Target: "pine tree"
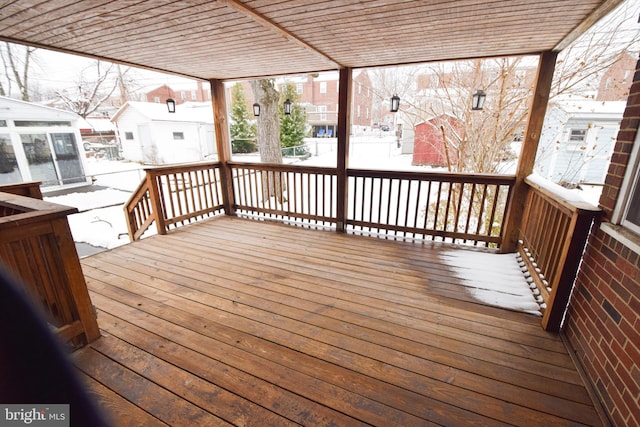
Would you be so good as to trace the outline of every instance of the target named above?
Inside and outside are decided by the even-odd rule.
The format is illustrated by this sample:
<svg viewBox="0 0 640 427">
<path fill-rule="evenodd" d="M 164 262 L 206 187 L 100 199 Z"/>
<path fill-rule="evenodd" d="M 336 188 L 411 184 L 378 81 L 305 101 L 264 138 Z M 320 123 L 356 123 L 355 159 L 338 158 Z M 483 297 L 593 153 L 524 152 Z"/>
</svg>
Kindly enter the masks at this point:
<svg viewBox="0 0 640 427">
<path fill-rule="evenodd" d="M 303 146 L 303 139 L 308 134 L 306 113 L 303 107 L 297 104 L 299 97 L 297 93 L 295 85 L 289 83 L 282 85 L 281 92 L 280 113 L 280 139 L 282 148 L 296 147 L 300 148 L 285 150 L 286 155 L 299 155 L 306 154 L 307 150 Z M 291 115 L 284 114 L 284 103 L 288 98 L 292 102 Z"/>
<path fill-rule="evenodd" d="M 230 133 L 233 153 L 248 153 L 257 151 L 258 147 L 256 140 L 256 125 L 250 122 L 246 99 L 242 85 L 240 83 L 236 83 L 231 90 L 232 97 Z"/>
</svg>

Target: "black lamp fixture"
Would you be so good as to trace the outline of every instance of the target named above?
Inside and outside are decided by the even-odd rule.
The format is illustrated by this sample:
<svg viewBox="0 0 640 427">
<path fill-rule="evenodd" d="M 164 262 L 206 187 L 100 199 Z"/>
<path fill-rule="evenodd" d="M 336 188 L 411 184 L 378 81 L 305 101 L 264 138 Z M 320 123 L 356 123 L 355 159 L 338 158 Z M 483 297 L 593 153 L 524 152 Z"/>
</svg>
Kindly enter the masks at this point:
<svg viewBox="0 0 640 427">
<path fill-rule="evenodd" d="M 482 110 L 486 99 L 486 94 L 484 90 L 478 89 L 473 95 L 472 106 L 472 110 Z"/>
<path fill-rule="evenodd" d="M 393 112 L 397 112 L 399 109 L 400 97 L 396 94 L 395 94 L 391 97 L 390 102 L 390 111 Z"/>
<path fill-rule="evenodd" d="M 260 104 L 258 104 L 257 102 L 253 104 L 253 113 L 255 117 L 260 116 Z"/>
<path fill-rule="evenodd" d="M 166 100 L 166 102 L 167 108 L 169 113 L 175 113 L 176 111 L 176 101 L 170 98 Z"/>
<path fill-rule="evenodd" d="M 292 103 L 289 98 L 284 103 L 284 112 L 286 115 L 290 115 L 292 110 Z"/>
</svg>

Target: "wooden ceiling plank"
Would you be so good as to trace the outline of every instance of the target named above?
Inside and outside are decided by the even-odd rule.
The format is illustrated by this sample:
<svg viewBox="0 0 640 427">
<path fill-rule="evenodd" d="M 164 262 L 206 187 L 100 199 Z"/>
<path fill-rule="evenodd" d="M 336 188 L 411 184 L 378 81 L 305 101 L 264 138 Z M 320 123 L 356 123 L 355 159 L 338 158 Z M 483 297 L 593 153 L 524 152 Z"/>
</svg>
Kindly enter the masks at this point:
<svg viewBox="0 0 640 427">
<path fill-rule="evenodd" d="M 74 36 L 67 28 L 81 25 L 86 29 L 78 46 L 91 45 L 109 38 L 109 35 L 137 34 L 144 32 L 146 28 L 156 29 L 167 28 L 173 28 L 172 22 L 181 22 L 191 23 L 191 29 L 201 21 L 207 19 L 205 15 L 214 13 L 216 9 L 211 7 L 214 3 L 189 7 L 180 6 L 184 3 L 179 2 L 160 7 L 151 5 L 151 9 L 137 10 L 131 10 L 131 16 L 116 17 L 106 20 L 104 16 L 113 14 L 117 11 L 107 11 L 102 14 L 87 16 L 81 20 L 61 26 L 43 35 L 50 43 L 77 42 L 79 38 Z M 227 21 L 228 15 L 226 14 L 219 19 Z M 218 7 L 217 9 L 226 11 L 226 8 Z M 171 16 L 171 21 L 167 21 L 167 15 Z"/>
<path fill-rule="evenodd" d="M 115 40 L 111 43 L 106 51 L 112 56 L 132 54 L 128 52 L 142 51 L 141 53 L 146 51 L 149 58 L 158 57 L 158 52 L 166 42 L 171 44 L 171 54 L 166 57 L 173 56 L 183 51 L 195 53 L 200 50 L 213 54 L 211 43 L 208 39 L 199 38 L 196 34 L 188 39 L 184 38 L 177 38 L 169 36 L 166 40 L 152 37 L 139 38 L 134 41 L 127 43 Z M 221 59 L 225 57 L 225 53 L 232 53 L 244 48 L 244 50 L 257 54 L 259 48 L 270 48 L 270 50 L 280 50 L 291 49 L 291 47 L 283 43 L 277 44 L 269 38 L 274 36 L 270 33 L 257 39 L 253 43 L 249 43 L 241 37 L 244 33 L 239 29 L 238 31 L 229 33 L 227 37 L 222 37 L 215 43 L 219 43 L 218 48 L 214 50 Z M 138 56 L 142 54 L 133 53 Z M 235 33 L 238 37 L 233 37 Z"/>
<path fill-rule="evenodd" d="M 280 26 L 254 10 L 249 8 L 242 3 L 236 0 L 218 0 L 218 1 L 227 5 L 230 7 L 243 13 L 250 17 L 259 23 L 281 35 L 287 39 L 313 52 L 317 55 L 321 57 L 326 61 L 333 62 L 337 68 L 343 67 L 326 54 Z"/>
<path fill-rule="evenodd" d="M 220 25 L 200 25 L 196 27 L 191 31 L 182 31 L 183 25 L 176 26 L 176 28 L 153 27 L 152 26 L 140 28 L 133 32 L 127 32 L 104 34 L 92 43 L 80 42 L 73 42 L 71 43 L 79 48 L 109 49 L 111 44 L 119 44 L 124 50 L 135 49 L 150 40 L 154 41 L 156 45 L 179 43 L 183 40 L 192 40 L 199 39 L 208 44 L 211 49 L 213 43 L 219 44 L 219 40 L 232 36 L 236 37 L 240 40 L 245 40 L 247 32 L 256 33 L 268 39 L 269 35 L 265 30 L 261 35 L 254 23 L 248 22 L 237 22 L 231 19 L 227 19 L 225 23 Z M 187 28 L 191 24 L 186 23 L 183 27 Z"/>
<path fill-rule="evenodd" d="M 519 31 L 522 31 L 522 25 L 531 25 L 531 19 L 550 21 L 563 17 L 566 23 L 566 12 L 571 11 L 575 13 L 577 6 L 569 5 L 555 9 L 558 13 L 550 16 L 549 10 L 543 4 L 538 12 L 532 9 L 528 10 L 526 15 L 520 10 L 494 12 L 490 10 L 486 16 L 479 17 L 468 10 L 458 15 L 458 24 L 462 23 L 468 27 L 488 27 L 494 29 L 503 27 L 503 21 L 514 22 L 520 26 Z M 360 33 L 363 29 L 358 27 L 376 27 L 389 28 L 389 33 L 393 29 L 410 25 L 414 28 L 422 28 L 429 30 L 435 27 L 444 28 L 449 28 L 451 32 L 457 32 L 458 25 L 452 29 L 451 21 L 440 19 L 430 16 L 428 20 L 416 20 L 417 13 L 398 11 L 394 15 L 394 19 L 390 21 L 384 16 L 378 16 L 372 17 L 363 24 L 363 18 L 359 16 L 342 17 L 339 22 L 331 26 L 335 31 L 340 31 L 340 34 L 356 32 Z M 288 22 L 286 26 L 290 26 L 292 30 L 311 37 L 325 33 L 324 29 L 318 26 L 315 22 L 307 20 L 300 25 Z M 585 17 L 591 9 L 584 8 Z M 568 22 L 579 22 L 576 20 Z"/>
<path fill-rule="evenodd" d="M 87 8 L 86 2 L 76 1 L 67 3 L 54 0 L 50 0 L 46 3 L 52 7 L 48 8 L 42 7 L 28 10 L 28 16 L 23 18 L 21 22 L 12 27 L 11 36 L 18 38 L 30 39 L 32 38 L 41 39 L 47 35 L 62 33 L 68 36 L 69 31 L 68 27 L 73 24 L 78 25 L 83 22 L 86 16 L 99 16 L 112 10 L 115 6 L 115 1 L 105 1 L 102 3 L 95 3 L 95 7 Z M 116 4 L 120 5 L 120 10 L 128 10 L 130 6 L 124 6 L 120 4 L 124 1 L 128 4 L 139 4 L 142 0 L 118 0 Z M 104 25 L 104 18 L 100 24 Z"/>
</svg>

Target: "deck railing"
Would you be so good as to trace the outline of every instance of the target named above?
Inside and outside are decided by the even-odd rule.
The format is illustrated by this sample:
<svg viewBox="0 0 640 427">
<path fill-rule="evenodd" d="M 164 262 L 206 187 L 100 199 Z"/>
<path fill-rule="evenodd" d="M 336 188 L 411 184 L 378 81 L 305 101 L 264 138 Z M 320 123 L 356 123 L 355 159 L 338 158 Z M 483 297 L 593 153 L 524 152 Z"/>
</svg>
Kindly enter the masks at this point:
<svg viewBox="0 0 640 427">
<path fill-rule="evenodd" d="M 257 216 L 267 218 L 301 222 L 318 226 L 335 226 L 337 218 L 337 172 L 335 168 L 310 167 L 253 163 L 228 163 L 232 170 L 234 194 L 234 209 L 237 215 Z"/>
<path fill-rule="evenodd" d="M 146 176 L 125 205 L 125 213 L 127 220 L 129 236 L 132 241 L 140 238 L 155 220 L 158 234 L 164 234 L 170 229 L 221 213 L 223 209 L 223 202 L 221 196 L 220 163 L 200 163 L 149 168 L 145 169 Z"/>
<path fill-rule="evenodd" d="M 532 175 L 526 179 L 529 189 L 519 240 L 518 249 L 529 272 L 544 311 L 542 324 L 545 329 L 555 331 L 560 329 L 573 285 L 584 250 L 591 226 L 601 213 L 600 209 L 585 202 L 566 189 L 550 183 L 539 177 Z"/>
<path fill-rule="evenodd" d="M 502 227 L 504 215 L 515 180 L 514 176 L 479 174 L 395 172 L 374 170 L 349 170 L 349 201 L 347 227 L 354 231 L 432 240 L 489 247 L 499 247 L 502 241 Z"/>
<path fill-rule="evenodd" d="M 81 345 L 95 340 L 100 335 L 96 319 L 67 219 L 68 215 L 77 212 L 76 209 L 50 203 L 37 199 L 6 192 L 0 192 L 0 260 L 12 274 L 19 278 L 34 302 L 42 307 L 51 325 L 59 337 L 75 346 Z M 20 192 L 31 185 L 13 187 L 14 192 Z M 4 325 L 8 327 L 20 328 L 20 325 Z"/>
<path fill-rule="evenodd" d="M 501 245 L 503 219 L 515 180 L 514 176 L 476 174 L 397 172 L 349 169 L 348 174 L 349 201 L 345 223 L 348 231 L 406 238 L 425 239 L 496 248 Z M 323 227 L 335 227 L 338 221 L 337 172 L 336 168 L 250 163 L 228 162 L 233 188 L 233 211 L 239 215 L 294 222 Z M 129 235 L 132 240 L 138 239 L 155 220 L 158 225 L 158 233 L 163 234 L 172 226 L 221 212 L 222 208 L 219 164 L 177 166 L 145 169 L 148 174 L 125 207 L 129 225 Z"/>
</svg>

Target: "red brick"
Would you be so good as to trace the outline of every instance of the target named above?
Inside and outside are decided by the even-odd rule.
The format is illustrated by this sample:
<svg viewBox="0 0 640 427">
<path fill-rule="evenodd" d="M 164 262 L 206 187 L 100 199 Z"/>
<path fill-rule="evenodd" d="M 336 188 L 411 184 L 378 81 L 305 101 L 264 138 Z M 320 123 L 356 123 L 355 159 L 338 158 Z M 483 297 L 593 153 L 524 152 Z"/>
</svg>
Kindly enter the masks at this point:
<svg viewBox="0 0 640 427">
<path fill-rule="evenodd" d="M 628 418 L 622 418 L 617 410 L 614 409 L 610 415 L 610 417 L 615 426 L 628 426 L 627 421 Z"/>
<path fill-rule="evenodd" d="M 629 390 L 624 390 L 623 398 L 625 405 L 628 409 L 628 413 L 630 413 L 633 418 L 640 418 L 640 409 L 637 404 L 637 394 L 631 394 Z"/>
<path fill-rule="evenodd" d="M 615 264 L 617 268 L 618 268 L 625 274 L 631 277 L 634 277 L 637 272 L 635 265 L 631 263 L 626 259 L 622 257 L 618 257 Z"/>
<path fill-rule="evenodd" d="M 636 387 L 640 388 L 640 369 L 636 363 L 630 370 L 630 374 L 636 386 Z M 639 404 L 640 402 L 640 394 L 638 394 Z"/>
<path fill-rule="evenodd" d="M 632 396 L 638 396 L 640 393 L 640 388 L 633 380 L 630 374 L 621 364 L 616 369 L 616 375 L 620 378 L 624 388 L 630 392 Z"/>
<path fill-rule="evenodd" d="M 631 296 L 629 304 L 630 309 L 638 316 L 640 316 L 640 300 L 635 296 L 639 293 L 635 293 L 635 294 Z"/>
<path fill-rule="evenodd" d="M 621 331 L 624 333 L 628 340 L 628 344 L 627 345 L 631 344 L 637 348 L 640 348 L 640 334 L 635 326 L 630 325 L 626 319 L 623 319 L 620 325 Z"/>
</svg>

